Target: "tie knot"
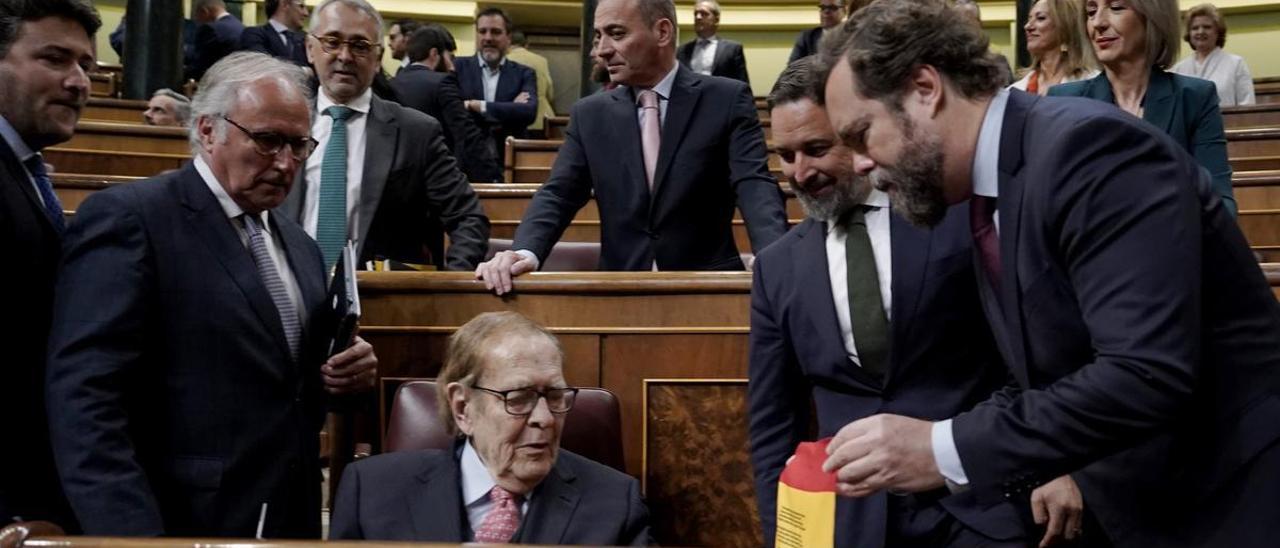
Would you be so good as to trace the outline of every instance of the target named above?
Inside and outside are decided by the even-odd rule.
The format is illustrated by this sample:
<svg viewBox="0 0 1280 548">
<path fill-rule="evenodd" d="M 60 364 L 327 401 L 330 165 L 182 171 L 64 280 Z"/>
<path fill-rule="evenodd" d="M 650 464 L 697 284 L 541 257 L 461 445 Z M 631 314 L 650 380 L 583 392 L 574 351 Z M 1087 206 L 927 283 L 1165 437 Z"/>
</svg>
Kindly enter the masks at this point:
<svg viewBox="0 0 1280 548">
<path fill-rule="evenodd" d="M 497 504 L 501 504 L 510 501 L 515 501 L 519 496 L 497 485 L 496 485 L 490 490 L 489 494 L 490 500 Z"/>
<path fill-rule="evenodd" d="M 857 224 L 861 225 L 865 225 L 865 214 L 869 211 L 875 209 L 875 206 L 860 204 L 851 208 L 841 216 L 839 224 L 846 227 Z"/>
<path fill-rule="evenodd" d="M 256 236 L 262 229 L 260 220 L 255 214 L 245 213 L 242 216 L 247 231 L 250 237 Z"/>
<path fill-rule="evenodd" d="M 638 99 L 641 107 L 646 109 L 651 108 L 658 108 L 659 104 L 659 97 L 656 91 L 650 89 L 640 90 Z"/>
<path fill-rule="evenodd" d="M 34 178 L 48 178 L 48 171 L 41 154 L 37 153 L 27 158 L 23 163 Z"/>
<path fill-rule="evenodd" d="M 329 107 L 325 110 L 325 114 L 331 117 L 336 122 L 344 122 L 352 116 L 355 111 L 348 107 L 340 105 L 334 105 Z"/>
</svg>

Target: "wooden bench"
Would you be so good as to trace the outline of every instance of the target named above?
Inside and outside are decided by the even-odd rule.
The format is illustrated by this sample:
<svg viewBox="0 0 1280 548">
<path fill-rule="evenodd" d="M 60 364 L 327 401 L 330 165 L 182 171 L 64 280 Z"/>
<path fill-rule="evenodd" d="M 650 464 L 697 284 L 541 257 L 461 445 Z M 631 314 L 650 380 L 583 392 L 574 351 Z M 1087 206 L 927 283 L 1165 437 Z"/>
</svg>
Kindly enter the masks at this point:
<svg viewBox="0 0 1280 548">
<path fill-rule="evenodd" d="M 1280 103 L 1280 77 L 1268 77 L 1264 78 L 1255 78 L 1254 82 L 1255 92 L 1255 96 L 1258 104 Z"/>
<path fill-rule="evenodd" d="M 77 124 L 73 137 L 67 142 L 57 145 L 58 148 L 82 149 L 90 149 L 106 151 L 182 154 L 190 155 L 190 146 L 187 128 L 149 126 L 140 122 L 135 123 L 106 122 L 83 120 Z"/>
<path fill-rule="evenodd" d="M 81 121 L 89 121 L 131 123 L 144 123 L 143 114 L 147 107 L 147 101 L 109 98 L 105 97 L 91 97 L 82 113 Z"/>
<path fill-rule="evenodd" d="M 90 97 L 118 97 L 121 91 L 121 81 L 119 76 L 114 73 L 104 72 L 91 72 L 88 74 L 90 81 Z"/>
<path fill-rule="evenodd" d="M 1226 130 L 1226 135 L 1229 158 L 1275 157 L 1280 155 L 1280 129 L 1274 127 L 1264 128 L 1234 129 Z"/>
<path fill-rule="evenodd" d="M 1226 129 L 1238 129 L 1264 127 L 1280 127 L 1280 103 L 1263 104 L 1225 107 L 1221 109 L 1224 119 L 1224 125 Z"/>
<path fill-rule="evenodd" d="M 78 149 L 59 147 L 46 148 L 43 153 L 46 162 L 54 166 L 56 172 L 101 174 L 111 176 L 151 177 L 165 171 L 179 168 L 191 158 L 189 154 L 146 153 L 132 152 L 115 152 L 92 149 Z"/>
</svg>

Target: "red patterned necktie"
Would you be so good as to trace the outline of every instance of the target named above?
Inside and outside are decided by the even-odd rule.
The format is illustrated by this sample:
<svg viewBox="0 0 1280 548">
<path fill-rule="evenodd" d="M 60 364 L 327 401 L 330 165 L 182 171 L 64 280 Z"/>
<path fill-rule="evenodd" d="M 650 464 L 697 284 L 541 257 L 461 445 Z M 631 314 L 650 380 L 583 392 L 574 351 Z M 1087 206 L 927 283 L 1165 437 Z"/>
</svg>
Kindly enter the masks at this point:
<svg viewBox="0 0 1280 548">
<path fill-rule="evenodd" d="M 519 506 L 520 502 L 517 496 L 499 486 L 495 485 L 489 492 L 490 499 L 494 504 L 475 532 L 475 541 L 480 543 L 501 544 L 510 543 L 519 526 L 521 518 Z"/>
</svg>

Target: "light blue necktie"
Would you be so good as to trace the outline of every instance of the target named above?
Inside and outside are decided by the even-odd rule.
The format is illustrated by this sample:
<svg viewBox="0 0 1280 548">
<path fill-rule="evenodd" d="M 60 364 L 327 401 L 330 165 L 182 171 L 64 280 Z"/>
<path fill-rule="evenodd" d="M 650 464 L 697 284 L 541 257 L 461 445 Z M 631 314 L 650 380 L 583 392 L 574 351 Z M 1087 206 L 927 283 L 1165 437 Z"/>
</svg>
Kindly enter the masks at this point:
<svg viewBox="0 0 1280 548">
<path fill-rule="evenodd" d="M 276 266 L 269 253 L 266 238 L 257 216 L 252 214 L 243 214 L 243 219 L 249 242 L 249 248 L 261 279 L 269 294 L 279 314 L 292 359 L 297 360 L 301 334 L 301 323 L 296 310 L 290 299 L 285 285 Z"/>
<path fill-rule="evenodd" d="M 42 156 L 38 153 L 29 157 L 24 163 L 34 182 L 43 201 L 45 213 L 57 232 L 61 234 L 65 229 L 65 220 L 63 213 L 62 206 L 55 193 Z"/>
<path fill-rule="evenodd" d="M 326 109 L 324 113 L 333 119 L 332 128 L 322 161 L 316 236 L 327 269 L 334 266 L 347 240 L 347 129 L 346 122 L 356 111 L 344 106 L 334 105 Z"/>
</svg>

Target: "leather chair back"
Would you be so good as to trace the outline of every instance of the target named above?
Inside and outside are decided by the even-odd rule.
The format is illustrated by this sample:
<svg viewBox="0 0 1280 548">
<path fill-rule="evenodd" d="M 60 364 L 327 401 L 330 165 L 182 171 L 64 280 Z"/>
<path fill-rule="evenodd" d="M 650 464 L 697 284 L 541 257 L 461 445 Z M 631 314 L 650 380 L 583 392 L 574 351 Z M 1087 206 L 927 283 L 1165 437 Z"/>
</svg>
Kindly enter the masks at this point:
<svg viewBox="0 0 1280 548">
<path fill-rule="evenodd" d="M 623 456 L 619 402 L 614 394 L 603 388 L 583 387 L 578 393 L 574 406 L 567 415 L 561 438 L 561 447 L 597 462 L 625 472 L 625 461 Z M 434 449 L 446 450 L 452 447 L 454 438 L 448 434 L 438 415 L 436 382 L 427 380 L 415 380 L 399 385 L 394 398 L 387 431 L 385 452 Z"/>
</svg>

